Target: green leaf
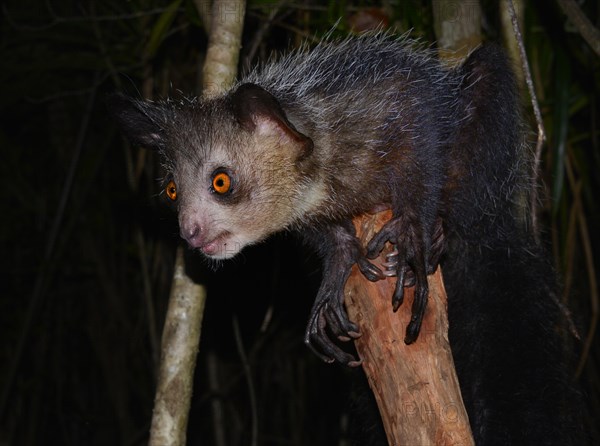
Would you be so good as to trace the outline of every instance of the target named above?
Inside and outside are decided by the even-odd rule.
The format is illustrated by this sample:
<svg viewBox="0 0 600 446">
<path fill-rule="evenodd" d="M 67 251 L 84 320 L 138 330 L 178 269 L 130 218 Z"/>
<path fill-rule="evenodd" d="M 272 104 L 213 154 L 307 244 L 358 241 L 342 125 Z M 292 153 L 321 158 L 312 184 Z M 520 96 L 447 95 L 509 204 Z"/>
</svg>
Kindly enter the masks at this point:
<svg viewBox="0 0 600 446">
<path fill-rule="evenodd" d="M 563 49 L 559 49 L 556 54 L 555 71 L 555 105 L 554 114 L 553 175 L 552 200 L 554 217 L 559 209 L 559 203 L 563 189 L 564 184 L 565 162 L 566 150 L 569 122 L 569 95 L 571 76 L 571 70 L 569 61 Z"/>
<path fill-rule="evenodd" d="M 178 10 L 183 0 L 176 0 L 170 4 L 164 12 L 160 16 L 156 22 L 150 34 L 150 37 L 144 51 L 145 58 L 151 58 L 157 51 L 167 34 Z"/>
</svg>

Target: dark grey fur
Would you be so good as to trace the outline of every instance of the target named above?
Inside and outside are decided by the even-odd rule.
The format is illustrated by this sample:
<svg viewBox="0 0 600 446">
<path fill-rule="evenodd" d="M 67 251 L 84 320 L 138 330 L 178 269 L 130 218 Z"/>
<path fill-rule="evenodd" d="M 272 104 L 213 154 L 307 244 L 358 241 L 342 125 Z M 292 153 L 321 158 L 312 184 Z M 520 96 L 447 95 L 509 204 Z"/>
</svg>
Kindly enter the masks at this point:
<svg viewBox="0 0 600 446">
<path fill-rule="evenodd" d="M 321 358 L 356 366 L 356 360 L 338 347 L 333 339 L 356 338 L 359 328 L 349 320 L 343 307 L 343 288 L 352 265 L 356 263 L 370 280 L 380 280 L 382 273 L 365 258 L 377 256 L 386 242 L 394 243 L 399 252 L 397 267 L 398 283 L 392 301 L 395 309 L 402 303 L 404 284 L 416 283 L 415 303 L 405 342 L 416 340 L 427 301 L 427 274 L 437 266 L 445 242 L 447 250 L 442 262 L 449 299 L 450 337 L 463 394 L 477 444 L 576 444 L 573 404 L 576 399 L 563 363 L 560 338 L 554 328 L 562 322 L 554 297 L 553 271 L 529 233 L 522 204 L 529 188 L 518 99 L 511 70 L 501 50 L 487 46 L 473 53 L 463 67 L 448 70 L 426 51 L 415 51 L 410 42 L 379 34 L 333 42 L 325 41 L 313 49 L 303 48 L 253 70 L 228 92 L 218 97 L 179 102 L 152 103 L 116 96 L 111 106 L 126 134 L 135 143 L 159 150 L 178 189 L 177 203 L 182 237 L 211 258 L 227 258 L 278 230 L 299 230 L 323 257 L 324 277 L 308 325 L 305 341 Z M 365 253 L 356 240 L 351 218 L 381 207 L 391 207 L 394 218 L 372 239 Z M 217 172 L 226 172 L 232 180 L 231 190 L 219 195 L 211 184 Z"/>
</svg>

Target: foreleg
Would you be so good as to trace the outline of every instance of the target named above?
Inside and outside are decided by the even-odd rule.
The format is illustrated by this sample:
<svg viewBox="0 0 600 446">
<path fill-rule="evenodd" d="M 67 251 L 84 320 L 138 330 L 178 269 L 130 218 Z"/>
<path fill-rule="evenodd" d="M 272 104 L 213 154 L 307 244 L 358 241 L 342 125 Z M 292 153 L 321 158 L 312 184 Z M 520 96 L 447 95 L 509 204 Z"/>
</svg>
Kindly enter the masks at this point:
<svg viewBox="0 0 600 446">
<path fill-rule="evenodd" d="M 382 272 L 364 257 L 352 223 L 348 221 L 342 224 L 330 226 L 321 231 L 308 234 L 308 238 L 315 246 L 323 259 L 323 279 L 313 306 L 305 334 L 304 343 L 322 359 L 327 362 L 337 361 L 350 366 L 356 366 L 361 363 L 350 354 L 342 350 L 335 341 L 347 341 L 360 336 L 358 326 L 349 320 L 344 305 L 344 288 L 353 265 L 357 262 L 364 275 L 371 280 L 377 280 L 383 277 Z"/>
</svg>

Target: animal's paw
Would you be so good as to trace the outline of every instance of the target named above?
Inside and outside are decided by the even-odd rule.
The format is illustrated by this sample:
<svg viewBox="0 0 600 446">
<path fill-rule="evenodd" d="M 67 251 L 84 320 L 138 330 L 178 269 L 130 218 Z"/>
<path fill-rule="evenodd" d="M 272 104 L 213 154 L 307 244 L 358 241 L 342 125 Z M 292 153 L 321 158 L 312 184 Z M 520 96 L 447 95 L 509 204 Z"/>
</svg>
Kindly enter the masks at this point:
<svg viewBox="0 0 600 446">
<path fill-rule="evenodd" d="M 427 303 L 428 293 L 427 273 L 431 268 L 426 260 L 429 256 L 426 243 L 423 237 L 423 230 L 419 225 L 412 223 L 404 215 L 392 219 L 384 225 L 382 229 L 372 238 L 367 247 L 367 257 L 374 258 L 378 256 L 388 241 L 395 246 L 395 251 L 387 256 L 384 265 L 386 269 L 384 274 L 397 276 L 396 286 L 392 298 L 392 307 L 395 312 L 402 305 L 404 298 L 404 288 L 415 285 L 415 295 L 411 311 L 412 315 L 406 331 L 405 343 L 409 344 L 415 341 L 419 334 Z M 439 260 L 439 256 L 435 261 Z"/>
<path fill-rule="evenodd" d="M 336 361 L 348 366 L 353 367 L 360 365 L 362 362 L 343 350 L 337 345 L 336 341 L 347 341 L 360 337 L 359 328 L 354 323 L 350 321 L 343 306 L 343 295 L 335 295 L 334 292 L 326 293 L 320 291 L 313 307 L 307 328 L 305 333 L 304 342 L 316 355 L 326 362 L 332 362 Z"/>
</svg>

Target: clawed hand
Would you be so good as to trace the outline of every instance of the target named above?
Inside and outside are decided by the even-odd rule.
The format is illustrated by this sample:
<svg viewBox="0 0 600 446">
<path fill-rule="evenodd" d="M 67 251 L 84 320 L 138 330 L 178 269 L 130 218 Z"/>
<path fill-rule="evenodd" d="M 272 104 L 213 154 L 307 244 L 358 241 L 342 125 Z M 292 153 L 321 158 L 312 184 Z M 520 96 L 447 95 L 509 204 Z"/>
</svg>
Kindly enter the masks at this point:
<svg viewBox="0 0 600 446">
<path fill-rule="evenodd" d="M 356 358 L 339 347 L 338 342 L 355 339 L 360 336 L 359 327 L 350 321 L 344 307 L 344 286 L 354 262 L 358 265 L 362 273 L 368 280 L 376 281 L 389 276 L 396 276 L 397 280 L 392 299 L 392 310 L 397 311 L 404 299 L 404 287 L 415 286 L 415 295 L 412 307 L 412 316 L 406 331 L 405 343 L 410 344 L 417 340 L 428 301 L 428 290 L 427 275 L 434 272 L 445 247 L 441 221 L 437 222 L 434 228 L 430 246 L 423 238 L 417 226 L 401 216 L 388 221 L 383 227 L 368 243 L 366 256 L 371 259 L 378 257 L 388 241 L 396 247 L 393 252 L 386 255 L 386 261 L 382 263 L 383 271 L 361 254 L 351 262 L 341 262 L 337 264 L 338 270 L 325 271 L 324 278 L 311 313 L 304 340 L 305 344 L 326 362 L 338 362 L 353 367 L 362 364 Z"/>
</svg>

